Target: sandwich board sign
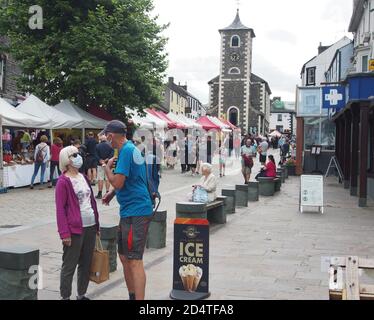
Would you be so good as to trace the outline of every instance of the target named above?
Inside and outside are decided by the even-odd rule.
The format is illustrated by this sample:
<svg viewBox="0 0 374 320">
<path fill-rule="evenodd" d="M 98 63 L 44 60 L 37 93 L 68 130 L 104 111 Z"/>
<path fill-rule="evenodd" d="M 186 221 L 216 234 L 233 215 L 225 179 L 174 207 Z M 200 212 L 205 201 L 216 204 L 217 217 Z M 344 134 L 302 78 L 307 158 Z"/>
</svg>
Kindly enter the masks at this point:
<svg viewBox="0 0 374 320">
<path fill-rule="evenodd" d="M 324 188 L 324 177 L 321 175 L 301 175 L 300 194 L 300 211 L 302 214 L 305 210 L 305 207 L 319 207 L 319 212 L 324 213 L 324 200 L 323 196 Z"/>
</svg>

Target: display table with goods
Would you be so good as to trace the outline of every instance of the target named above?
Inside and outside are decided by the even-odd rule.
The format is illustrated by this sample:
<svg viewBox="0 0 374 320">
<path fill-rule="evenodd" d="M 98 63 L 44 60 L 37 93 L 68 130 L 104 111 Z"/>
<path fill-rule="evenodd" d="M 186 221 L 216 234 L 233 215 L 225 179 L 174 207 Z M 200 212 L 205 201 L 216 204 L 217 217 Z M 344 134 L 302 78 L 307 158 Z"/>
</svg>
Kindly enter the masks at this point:
<svg viewBox="0 0 374 320">
<path fill-rule="evenodd" d="M 9 153 L 4 154 L 3 169 L 3 176 L 4 186 L 8 188 L 16 188 L 28 186 L 30 185 L 32 176 L 34 172 L 34 161 L 26 154 L 21 154 L 13 155 Z M 44 177 L 45 183 L 49 181 L 50 173 L 50 167 L 51 166 L 47 165 Z M 41 170 L 40 168 L 38 174 L 35 180 L 35 184 L 40 183 Z M 56 178 L 56 172 L 55 175 Z"/>
</svg>

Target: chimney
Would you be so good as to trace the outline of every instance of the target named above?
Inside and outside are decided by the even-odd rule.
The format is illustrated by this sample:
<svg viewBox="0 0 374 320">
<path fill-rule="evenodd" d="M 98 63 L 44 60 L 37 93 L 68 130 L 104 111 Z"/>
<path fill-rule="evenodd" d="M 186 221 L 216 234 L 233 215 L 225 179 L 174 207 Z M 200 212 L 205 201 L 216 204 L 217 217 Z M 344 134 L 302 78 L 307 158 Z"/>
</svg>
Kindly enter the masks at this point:
<svg viewBox="0 0 374 320">
<path fill-rule="evenodd" d="M 169 84 L 173 84 L 174 82 L 174 77 L 170 77 L 168 78 Z"/>
<path fill-rule="evenodd" d="M 329 48 L 329 46 L 323 46 L 321 41 L 318 48 L 318 55 L 319 55 Z"/>
</svg>

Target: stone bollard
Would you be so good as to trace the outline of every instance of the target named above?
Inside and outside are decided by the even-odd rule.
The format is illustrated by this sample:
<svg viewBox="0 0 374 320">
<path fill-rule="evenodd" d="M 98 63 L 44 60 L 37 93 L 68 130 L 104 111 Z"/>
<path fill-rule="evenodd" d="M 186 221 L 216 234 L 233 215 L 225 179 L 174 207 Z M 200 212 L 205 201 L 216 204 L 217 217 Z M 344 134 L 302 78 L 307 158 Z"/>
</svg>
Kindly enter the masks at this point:
<svg viewBox="0 0 374 320">
<path fill-rule="evenodd" d="M 256 182 L 249 182 L 248 187 L 248 201 L 251 202 L 255 202 L 259 201 L 259 184 L 256 180 Z"/>
<path fill-rule="evenodd" d="M 227 198 L 227 202 L 226 202 L 228 209 L 228 214 L 234 214 L 236 211 L 236 190 L 230 189 L 222 189 L 222 196 L 228 197 Z"/>
<path fill-rule="evenodd" d="M 146 243 L 147 248 L 157 249 L 161 249 L 166 247 L 166 242 L 167 222 L 166 224 L 167 218 L 167 212 L 166 210 L 164 211 L 160 211 L 156 212 L 156 213 L 152 219 L 149 228 L 147 240 L 147 245 Z"/>
<path fill-rule="evenodd" d="M 112 224 L 106 225 L 104 224 L 100 226 L 100 232 L 101 236 L 100 236 L 103 247 L 104 250 L 108 250 L 109 252 L 110 271 L 111 273 L 117 270 L 117 248 L 118 234 L 119 228 L 118 224 Z"/>
<path fill-rule="evenodd" d="M 248 207 L 248 185 L 236 185 L 236 206 L 241 207 Z"/>
<path fill-rule="evenodd" d="M 288 179 L 289 177 L 288 173 L 288 169 L 287 166 L 283 166 L 282 168 L 284 172 L 285 176 L 285 179 Z"/>
<path fill-rule="evenodd" d="M 285 182 L 285 171 L 282 169 L 278 169 L 276 172 L 277 176 L 278 176 L 280 177 L 282 181 L 281 181 L 283 185 Z"/>
<path fill-rule="evenodd" d="M 208 219 L 207 215 L 206 204 L 198 203 L 186 202 L 182 202 L 184 203 L 176 203 L 176 218 L 180 218 L 199 219 Z"/>
<path fill-rule="evenodd" d="M 275 192 L 275 181 L 273 178 L 269 178 L 261 177 L 262 178 L 258 178 L 259 184 L 259 192 L 260 196 L 266 196 L 266 197 L 270 196 L 274 196 Z"/>
<path fill-rule="evenodd" d="M 14 247 L 10 248 L 0 248 L 0 300 L 38 300 L 38 283 L 37 281 L 39 261 L 39 250 L 23 247 Z"/>
<path fill-rule="evenodd" d="M 282 183 L 281 178 L 282 177 L 277 176 L 275 180 L 275 192 L 280 192 L 281 190 Z"/>
<path fill-rule="evenodd" d="M 226 215 L 232 213 L 232 207 L 231 209 L 228 205 L 228 199 L 229 201 L 228 197 L 224 196 L 218 196 L 216 200 L 221 201 L 224 203 L 224 211 Z"/>
</svg>

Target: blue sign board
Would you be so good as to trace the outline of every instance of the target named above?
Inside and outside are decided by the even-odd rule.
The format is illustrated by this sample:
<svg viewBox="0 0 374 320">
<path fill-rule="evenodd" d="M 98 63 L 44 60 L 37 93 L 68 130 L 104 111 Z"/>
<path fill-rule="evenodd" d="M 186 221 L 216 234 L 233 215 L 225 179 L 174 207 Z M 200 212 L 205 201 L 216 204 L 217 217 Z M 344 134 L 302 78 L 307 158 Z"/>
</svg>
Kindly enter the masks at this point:
<svg viewBox="0 0 374 320">
<path fill-rule="evenodd" d="M 334 109 L 338 111 L 344 108 L 346 104 L 346 88 L 343 86 L 329 86 L 327 87 L 323 87 L 322 90 L 322 102 L 323 100 L 322 107 L 324 109 Z"/>
</svg>

